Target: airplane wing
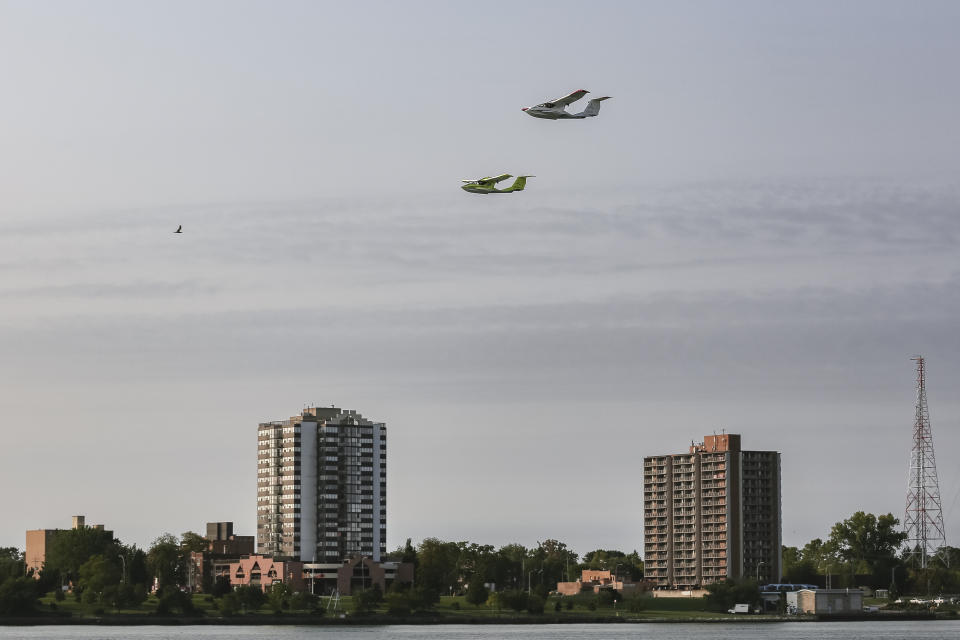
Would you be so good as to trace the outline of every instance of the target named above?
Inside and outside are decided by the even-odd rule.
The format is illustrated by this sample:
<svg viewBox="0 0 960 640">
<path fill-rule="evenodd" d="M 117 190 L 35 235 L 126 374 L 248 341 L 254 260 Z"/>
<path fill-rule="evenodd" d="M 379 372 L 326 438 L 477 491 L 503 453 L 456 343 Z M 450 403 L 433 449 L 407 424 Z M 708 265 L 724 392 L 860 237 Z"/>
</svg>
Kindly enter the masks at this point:
<svg viewBox="0 0 960 640">
<path fill-rule="evenodd" d="M 584 97 L 589 91 L 581 89 L 573 92 L 561 98 L 551 101 L 551 104 L 555 106 L 566 106 Z"/>
<path fill-rule="evenodd" d="M 491 176 L 476 179 L 472 180 L 461 180 L 461 182 L 466 183 L 475 183 L 482 186 L 487 185 L 495 184 L 513 176 L 510 174 L 501 174 L 501 175 L 490 177 Z"/>
</svg>

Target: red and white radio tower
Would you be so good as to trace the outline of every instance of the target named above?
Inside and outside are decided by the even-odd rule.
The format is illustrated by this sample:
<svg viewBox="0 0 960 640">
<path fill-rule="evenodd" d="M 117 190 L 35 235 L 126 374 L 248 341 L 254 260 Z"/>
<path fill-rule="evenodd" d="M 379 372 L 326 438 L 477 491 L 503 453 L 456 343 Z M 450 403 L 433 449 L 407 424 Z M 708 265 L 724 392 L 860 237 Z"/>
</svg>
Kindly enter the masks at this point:
<svg viewBox="0 0 960 640">
<path fill-rule="evenodd" d="M 911 358 L 917 362 L 917 391 L 916 410 L 904 524 L 907 535 L 907 548 L 906 561 L 925 569 L 929 558 L 940 555 L 945 564 L 948 559 L 944 552 L 946 543 L 936 463 L 925 389 L 925 364 L 922 356 Z"/>
</svg>

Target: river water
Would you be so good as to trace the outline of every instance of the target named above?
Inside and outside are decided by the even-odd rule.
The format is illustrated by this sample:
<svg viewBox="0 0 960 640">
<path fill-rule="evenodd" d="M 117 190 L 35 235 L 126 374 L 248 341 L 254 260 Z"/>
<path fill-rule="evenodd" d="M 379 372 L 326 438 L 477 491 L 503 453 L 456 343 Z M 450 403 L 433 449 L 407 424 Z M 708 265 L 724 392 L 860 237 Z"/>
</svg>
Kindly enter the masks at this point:
<svg viewBox="0 0 960 640">
<path fill-rule="evenodd" d="M 140 640 L 232 639 L 247 640 L 384 640 L 635 640 L 761 640 L 923 640 L 960 639 L 960 620 L 951 621 L 875 622 L 710 623 L 659 623 L 531 625 L 464 625 L 343 627 L 337 626 L 311 627 L 276 626 L 95 627 L 71 626 L 0 627 L 0 640 L 74 639 L 95 640 L 133 639 Z"/>
</svg>

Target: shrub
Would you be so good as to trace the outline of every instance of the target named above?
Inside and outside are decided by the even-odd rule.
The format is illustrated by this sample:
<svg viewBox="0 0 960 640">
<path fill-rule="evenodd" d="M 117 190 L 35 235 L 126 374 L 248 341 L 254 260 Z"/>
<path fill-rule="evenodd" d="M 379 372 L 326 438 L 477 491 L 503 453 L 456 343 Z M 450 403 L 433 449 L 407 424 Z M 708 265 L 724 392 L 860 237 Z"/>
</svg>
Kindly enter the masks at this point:
<svg viewBox="0 0 960 640">
<path fill-rule="evenodd" d="M 211 589 L 211 594 L 215 599 L 233 591 L 229 578 L 225 576 L 218 576 L 214 582 Z"/>
<path fill-rule="evenodd" d="M 426 611 L 432 609 L 436 603 L 440 600 L 439 592 L 432 588 L 420 585 L 412 588 L 409 592 L 410 603 L 413 610 L 420 611 Z"/>
<path fill-rule="evenodd" d="M 241 605 L 251 612 L 258 610 L 265 602 L 267 596 L 260 588 L 248 585 L 237 588 L 234 592 L 238 598 Z"/>
<path fill-rule="evenodd" d="M 410 596 L 407 592 L 397 591 L 392 591 L 385 596 L 387 611 L 390 615 L 399 616 L 405 616 L 410 614 L 412 609 Z"/>
<path fill-rule="evenodd" d="M 638 613 L 645 610 L 647 607 L 651 598 L 638 594 L 634 594 L 626 599 L 626 604 L 629 611 L 634 613 Z"/>
<path fill-rule="evenodd" d="M 312 611 L 319 606 L 319 598 L 311 593 L 304 591 L 293 594 L 289 600 L 289 605 L 291 609 L 303 611 Z"/>
<path fill-rule="evenodd" d="M 361 615 L 372 613 L 383 600 L 384 598 L 379 585 L 375 585 L 371 588 L 362 590 L 353 595 L 352 601 L 354 613 Z"/>
<path fill-rule="evenodd" d="M 536 594 L 528 596 L 526 610 L 532 614 L 541 614 L 544 612 L 545 604 L 545 600 Z"/>
<path fill-rule="evenodd" d="M 240 612 L 241 606 L 240 600 L 235 593 L 227 593 L 221 597 L 218 603 L 218 608 L 222 615 L 227 616 L 233 616 Z"/>
<path fill-rule="evenodd" d="M 517 612 L 520 612 L 527 608 L 527 603 L 528 597 L 526 593 L 519 590 L 514 589 L 512 590 L 507 590 L 500 593 L 500 600 L 505 607 L 512 609 Z"/>
<path fill-rule="evenodd" d="M 470 582 L 466 594 L 466 601 L 476 607 L 478 607 L 486 602 L 489 596 L 489 591 L 486 587 L 480 580 L 476 578 Z"/>
<path fill-rule="evenodd" d="M 597 596 L 597 601 L 599 606 L 608 607 L 612 606 L 615 601 L 621 600 L 620 592 L 612 589 L 602 589 Z"/>
</svg>

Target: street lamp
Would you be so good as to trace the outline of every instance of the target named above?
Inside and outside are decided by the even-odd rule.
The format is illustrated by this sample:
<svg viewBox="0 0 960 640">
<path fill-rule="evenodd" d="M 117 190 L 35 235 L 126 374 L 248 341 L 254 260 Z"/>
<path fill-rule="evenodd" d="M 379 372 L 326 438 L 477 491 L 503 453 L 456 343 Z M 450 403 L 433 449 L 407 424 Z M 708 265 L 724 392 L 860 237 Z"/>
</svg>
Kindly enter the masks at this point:
<svg viewBox="0 0 960 640">
<path fill-rule="evenodd" d="M 760 566 L 766 564 L 764 561 L 760 561 L 757 563 L 756 570 L 756 579 L 759 586 L 760 578 Z"/>
<path fill-rule="evenodd" d="M 539 570 L 531 570 L 528 574 L 528 595 L 531 591 L 531 577 L 533 573 L 541 573 L 544 571 L 541 569 Z"/>
<path fill-rule="evenodd" d="M 126 573 L 125 562 L 125 558 L 122 554 L 118 554 L 119 559 L 122 561 L 122 570 L 121 583 L 125 585 L 125 577 Z"/>
</svg>

